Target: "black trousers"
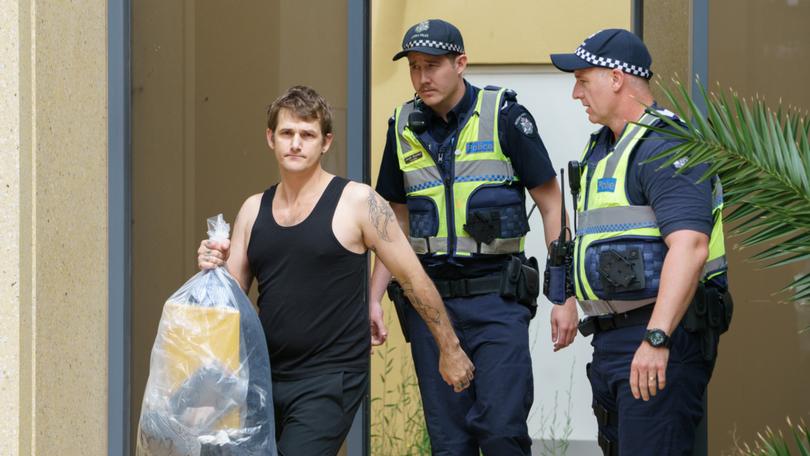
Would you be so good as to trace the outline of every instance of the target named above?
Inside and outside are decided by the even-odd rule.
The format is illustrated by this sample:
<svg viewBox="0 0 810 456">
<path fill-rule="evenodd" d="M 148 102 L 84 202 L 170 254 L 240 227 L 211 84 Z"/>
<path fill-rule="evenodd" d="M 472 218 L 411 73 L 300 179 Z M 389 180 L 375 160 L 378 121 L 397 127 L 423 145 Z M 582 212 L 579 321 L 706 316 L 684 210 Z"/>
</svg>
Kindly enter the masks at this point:
<svg viewBox="0 0 810 456">
<path fill-rule="evenodd" d="M 368 372 L 339 372 L 292 380 L 273 380 L 273 399 L 275 412 L 276 436 L 280 456 L 328 456 L 337 454 L 350 428 L 357 410 L 367 389 L 368 383 Z"/>
</svg>

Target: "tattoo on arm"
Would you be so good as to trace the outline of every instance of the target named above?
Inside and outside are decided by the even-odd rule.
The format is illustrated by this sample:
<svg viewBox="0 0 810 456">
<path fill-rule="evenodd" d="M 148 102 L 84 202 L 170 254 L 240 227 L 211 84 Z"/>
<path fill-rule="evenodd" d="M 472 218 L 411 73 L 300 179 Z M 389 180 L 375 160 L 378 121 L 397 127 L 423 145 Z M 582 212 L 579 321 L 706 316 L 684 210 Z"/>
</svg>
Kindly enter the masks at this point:
<svg viewBox="0 0 810 456">
<path fill-rule="evenodd" d="M 391 240 L 388 230 L 388 223 L 396 216 L 390 206 L 384 201 L 380 201 L 373 189 L 370 189 L 368 198 L 369 210 L 369 218 L 371 223 L 375 228 L 380 239 L 390 242 Z"/>
<path fill-rule="evenodd" d="M 411 285 L 407 284 L 401 284 L 404 293 L 414 308 L 427 323 L 431 323 L 435 325 L 439 325 L 441 321 L 441 314 L 440 310 L 430 305 L 423 302 L 414 291 Z"/>
</svg>

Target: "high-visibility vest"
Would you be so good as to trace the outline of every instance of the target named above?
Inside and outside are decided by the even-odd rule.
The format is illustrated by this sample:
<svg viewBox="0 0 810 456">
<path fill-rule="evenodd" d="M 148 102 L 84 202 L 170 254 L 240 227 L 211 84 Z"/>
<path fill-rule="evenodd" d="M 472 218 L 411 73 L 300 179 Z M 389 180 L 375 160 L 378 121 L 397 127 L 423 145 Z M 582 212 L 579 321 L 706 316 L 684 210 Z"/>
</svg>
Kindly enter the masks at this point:
<svg viewBox="0 0 810 456">
<path fill-rule="evenodd" d="M 453 160 L 451 175 L 443 175 L 429 151 L 427 135 L 417 136 L 408 126 L 408 117 L 414 110 L 413 102 L 406 103 L 396 109 L 395 118 L 398 163 L 403 175 L 410 216 L 410 242 L 417 254 L 464 256 L 517 253 L 523 251 L 528 224 L 522 187 L 513 186 L 515 200 L 497 207 L 476 208 L 474 202 L 495 187 L 507 187 L 518 180 L 510 160 L 502 151 L 498 135 L 498 116 L 505 89 L 492 90 L 482 89 L 478 94 L 474 110 L 457 136 L 454 150 L 443 159 Z M 477 242 L 464 228 L 475 212 L 481 210 L 488 217 L 492 215 L 501 229 L 490 243 Z M 413 210 L 418 204 L 428 209 L 422 211 Z"/>
<path fill-rule="evenodd" d="M 585 152 L 580 184 L 581 192 L 577 202 L 578 223 L 574 246 L 574 286 L 577 298 L 586 314 L 597 315 L 608 313 L 620 313 L 652 303 L 656 300 L 662 267 L 666 249 L 653 209 L 649 206 L 632 205 L 628 199 L 627 186 L 628 168 L 632 152 L 648 130 L 640 125 L 628 124 L 612 152 L 606 155 L 591 169 L 586 159 L 596 143 L 594 134 Z M 644 271 L 643 286 L 629 291 L 611 290 L 600 278 L 600 257 L 608 250 L 627 252 L 635 248 L 634 258 L 643 257 Z M 706 281 L 726 272 L 727 268 L 725 252 L 722 218 L 723 201 L 722 188 L 718 178 L 713 177 L 713 227 L 709 243 L 709 252 L 701 280 Z M 644 125 L 653 125 L 659 119 L 651 113 L 645 113 L 638 123 Z M 661 111 L 668 115 L 673 116 L 669 111 Z"/>
</svg>

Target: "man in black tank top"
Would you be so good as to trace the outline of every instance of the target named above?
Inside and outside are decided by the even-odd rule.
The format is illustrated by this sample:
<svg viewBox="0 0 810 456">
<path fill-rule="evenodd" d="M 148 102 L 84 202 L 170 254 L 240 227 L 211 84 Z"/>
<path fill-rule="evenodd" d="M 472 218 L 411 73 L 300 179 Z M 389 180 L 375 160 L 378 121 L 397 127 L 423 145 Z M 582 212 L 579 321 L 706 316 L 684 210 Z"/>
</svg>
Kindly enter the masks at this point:
<svg viewBox="0 0 810 456">
<path fill-rule="evenodd" d="M 281 182 L 247 199 L 237 215 L 231 242 L 202 241 L 198 253 L 198 266 L 203 269 L 225 265 L 247 293 L 255 276 L 259 286 L 258 308 L 270 352 L 278 450 L 283 456 L 332 455 L 338 452 L 367 387 L 369 364 L 369 311 L 364 302 L 367 249 L 373 250 L 386 266 L 400 278 L 414 307 L 424 320 L 439 347 L 438 371 L 445 382 L 459 392 L 469 387 L 475 369 L 458 342 L 438 292 L 421 267 L 387 202 L 368 186 L 331 175 L 322 169 L 320 160 L 332 142 L 331 111 L 324 99 L 311 88 L 296 86 L 273 102 L 268 111 L 267 142 L 278 160 Z"/>
</svg>

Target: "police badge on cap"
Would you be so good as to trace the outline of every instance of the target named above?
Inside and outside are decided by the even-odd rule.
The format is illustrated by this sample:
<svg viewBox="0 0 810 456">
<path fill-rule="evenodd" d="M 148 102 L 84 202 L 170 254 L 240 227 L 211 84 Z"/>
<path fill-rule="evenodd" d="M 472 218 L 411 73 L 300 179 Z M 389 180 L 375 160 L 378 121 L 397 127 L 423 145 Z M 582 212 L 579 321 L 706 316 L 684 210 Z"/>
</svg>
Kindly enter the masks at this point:
<svg viewBox="0 0 810 456">
<path fill-rule="evenodd" d="M 433 55 L 441 55 L 449 53 L 461 54 L 465 53 L 463 39 L 459 30 L 453 25 L 445 21 L 438 19 L 431 19 L 420 22 L 409 29 L 404 36 L 402 44 L 402 50 L 393 57 L 393 60 L 397 60 L 405 56 L 410 52 L 418 52 Z"/>
</svg>

